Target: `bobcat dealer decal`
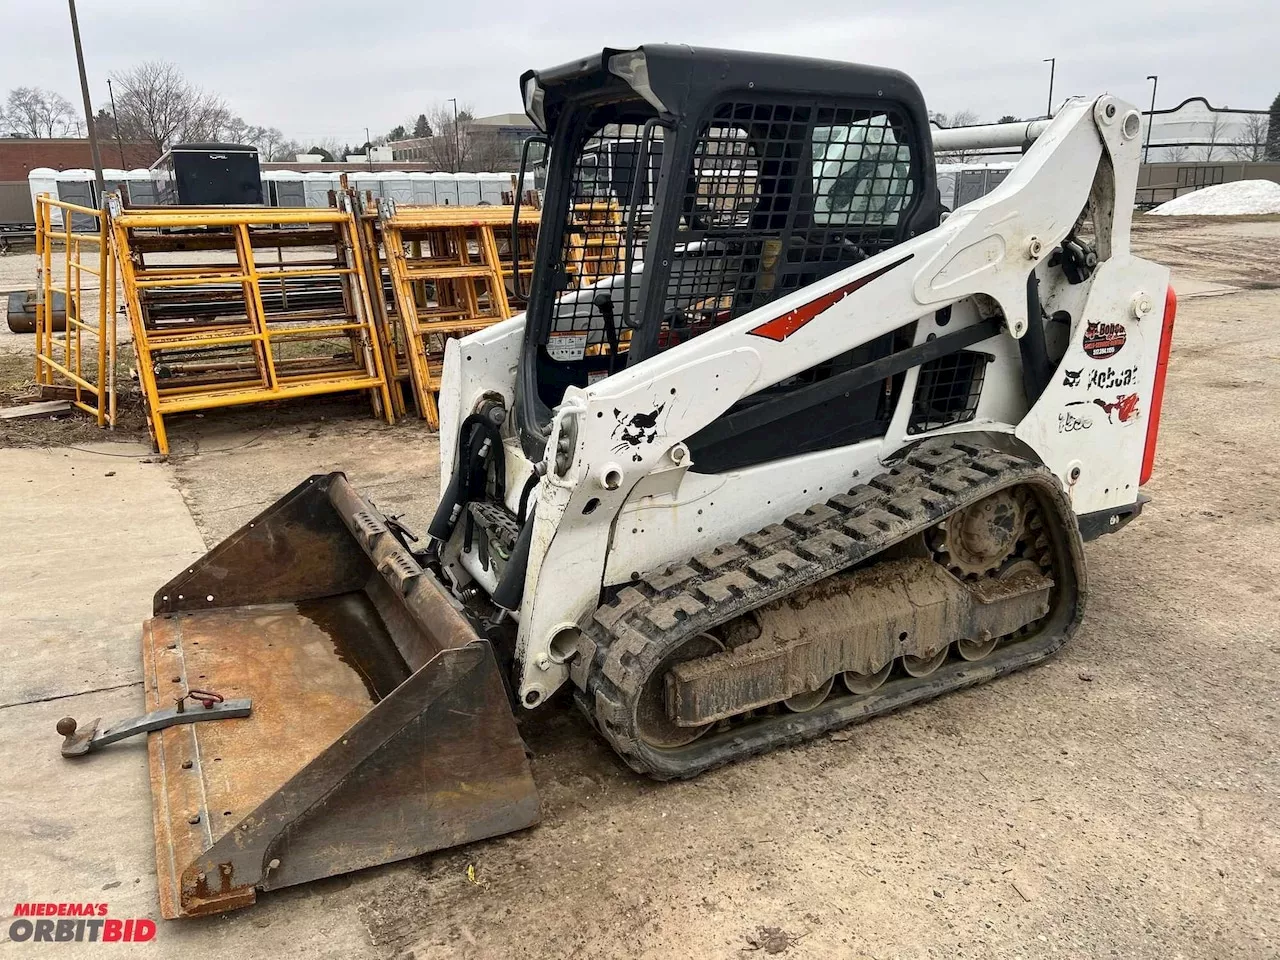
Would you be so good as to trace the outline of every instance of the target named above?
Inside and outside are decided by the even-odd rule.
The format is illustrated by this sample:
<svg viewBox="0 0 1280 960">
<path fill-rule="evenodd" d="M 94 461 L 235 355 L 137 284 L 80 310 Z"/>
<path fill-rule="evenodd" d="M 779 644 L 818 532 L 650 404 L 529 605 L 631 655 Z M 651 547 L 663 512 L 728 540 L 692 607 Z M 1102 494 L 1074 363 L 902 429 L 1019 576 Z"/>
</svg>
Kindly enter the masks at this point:
<svg viewBox="0 0 1280 960">
<path fill-rule="evenodd" d="M 1096 360 L 1108 359 L 1119 353 L 1126 341 L 1126 331 L 1123 324 L 1106 322 L 1089 322 L 1086 328 L 1083 341 L 1083 349 L 1088 356 Z"/>
</svg>

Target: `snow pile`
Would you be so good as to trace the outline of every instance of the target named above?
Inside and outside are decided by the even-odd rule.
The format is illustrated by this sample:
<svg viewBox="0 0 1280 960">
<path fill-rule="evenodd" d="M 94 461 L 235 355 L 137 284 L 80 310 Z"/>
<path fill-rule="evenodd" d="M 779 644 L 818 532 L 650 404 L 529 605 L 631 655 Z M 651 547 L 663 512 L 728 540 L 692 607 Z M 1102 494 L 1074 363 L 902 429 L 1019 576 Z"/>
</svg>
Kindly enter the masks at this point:
<svg viewBox="0 0 1280 960">
<path fill-rule="evenodd" d="M 1212 216 L 1280 214 L 1280 184 L 1269 180 L 1256 179 L 1231 182 L 1205 188 L 1185 194 L 1156 207 L 1148 212 L 1158 215 L 1185 216 Z"/>
</svg>

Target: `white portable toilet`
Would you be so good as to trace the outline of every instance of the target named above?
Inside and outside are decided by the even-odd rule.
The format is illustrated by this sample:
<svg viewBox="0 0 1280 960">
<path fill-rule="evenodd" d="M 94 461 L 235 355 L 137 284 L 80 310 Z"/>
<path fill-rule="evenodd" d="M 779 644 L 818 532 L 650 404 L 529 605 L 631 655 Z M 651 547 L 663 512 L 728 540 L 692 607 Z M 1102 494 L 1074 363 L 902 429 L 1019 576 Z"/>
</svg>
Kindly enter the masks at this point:
<svg viewBox="0 0 1280 960">
<path fill-rule="evenodd" d="M 956 209 L 956 189 L 959 171 L 963 168 L 963 164 L 953 163 L 941 163 L 936 165 L 936 180 L 942 205 L 948 212 Z"/>
<path fill-rule="evenodd" d="M 125 172 L 124 178 L 128 192 L 129 204 L 134 207 L 145 206 L 155 206 L 158 202 L 158 195 L 153 173 L 148 168 L 135 168 Z"/>
<path fill-rule="evenodd" d="M 58 199 L 57 180 L 57 171 L 51 168 L 39 167 L 31 170 L 28 175 L 28 181 L 32 202 L 33 217 L 37 197 L 41 194 L 45 194 L 54 199 Z M 61 211 L 56 208 L 52 208 L 53 219 L 57 225 L 61 225 Z"/>
<path fill-rule="evenodd" d="M 349 172 L 347 176 L 349 185 L 356 191 L 362 202 L 365 198 L 366 194 L 370 194 L 375 202 L 380 198 L 384 196 L 382 175 L 366 170 L 365 172 Z"/>
<path fill-rule="evenodd" d="M 96 208 L 96 176 L 93 170 L 81 168 L 59 171 L 56 176 L 58 200 L 86 207 Z M 73 214 L 72 229 L 76 232 L 94 232 L 96 218 L 83 214 Z M 57 223 L 61 223 L 60 216 Z"/>
<path fill-rule="evenodd" d="M 271 206 L 294 208 L 309 206 L 306 191 L 306 174 L 290 170 L 277 170 L 263 172 L 264 185 L 270 183 L 270 192 L 264 191 L 264 198 Z"/>
<path fill-rule="evenodd" d="M 501 205 L 503 201 L 503 192 L 511 189 L 511 175 L 507 174 L 487 172 L 475 174 L 479 180 L 480 192 L 480 202 L 493 205 Z"/>
<path fill-rule="evenodd" d="M 380 174 L 384 196 L 399 204 L 409 205 L 414 203 L 413 194 L 413 184 L 409 173 L 402 171 L 388 171 Z"/>
<path fill-rule="evenodd" d="M 423 172 L 411 172 L 409 176 L 413 198 L 412 203 L 416 205 L 436 205 L 435 182 L 430 174 Z"/>
<path fill-rule="evenodd" d="M 338 189 L 339 183 L 336 175 L 324 172 L 308 172 L 302 174 L 304 191 L 304 206 L 311 208 L 325 208 L 329 206 L 328 191 Z"/>
<path fill-rule="evenodd" d="M 436 201 L 437 205 L 459 205 L 460 201 L 457 176 L 450 173 L 433 173 L 428 175 L 433 179 L 435 185 Z"/>
<path fill-rule="evenodd" d="M 458 173 L 457 178 L 459 197 L 459 204 L 467 206 L 474 206 L 479 204 L 482 196 L 480 174 L 472 173 Z"/>
</svg>

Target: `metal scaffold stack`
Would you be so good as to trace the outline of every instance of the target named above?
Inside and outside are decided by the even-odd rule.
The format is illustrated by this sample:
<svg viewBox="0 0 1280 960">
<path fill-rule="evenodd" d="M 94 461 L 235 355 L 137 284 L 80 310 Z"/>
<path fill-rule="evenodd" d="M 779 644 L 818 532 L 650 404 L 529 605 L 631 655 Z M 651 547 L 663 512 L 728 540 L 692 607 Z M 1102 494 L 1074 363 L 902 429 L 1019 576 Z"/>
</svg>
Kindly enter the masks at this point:
<svg viewBox="0 0 1280 960">
<path fill-rule="evenodd" d="M 160 454 L 169 452 L 164 417 L 176 413 L 357 390 L 368 391 L 375 415 L 394 419 L 356 221 L 350 209 L 231 207 L 177 207 L 113 210 L 111 226 L 152 435 Z"/>
<path fill-rule="evenodd" d="M 407 367 L 417 411 L 435 429 L 439 422 L 437 400 L 446 339 L 465 335 L 510 317 L 517 275 L 528 279 L 538 223 L 537 210 L 520 211 L 513 245 L 511 208 L 497 206 L 453 207 L 398 206 L 384 201 L 378 208 L 379 257 L 385 264 L 393 295 L 393 306 L 388 305 L 384 345 L 398 374 Z"/>
<path fill-rule="evenodd" d="M 346 186 L 330 193 L 331 208 L 236 206 L 127 207 L 113 194 L 102 212 L 42 196 L 37 201 L 37 250 L 41 257 L 40 289 L 35 297 L 36 379 L 46 396 L 64 397 L 106 426 L 116 423 L 116 303 L 124 303 L 136 358 L 136 376 L 154 446 L 163 455 L 169 454 L 169 418 L 174 414 L 355 391 L 367 392 L 374 415 L 391 423 L 414 409 L 434 430 L 439 424 L 437 397 L 446 342 L 506 319 L 524 306 L 539 226 L 537 206 L 399 206 L 373 202 Z"/>
</svg>

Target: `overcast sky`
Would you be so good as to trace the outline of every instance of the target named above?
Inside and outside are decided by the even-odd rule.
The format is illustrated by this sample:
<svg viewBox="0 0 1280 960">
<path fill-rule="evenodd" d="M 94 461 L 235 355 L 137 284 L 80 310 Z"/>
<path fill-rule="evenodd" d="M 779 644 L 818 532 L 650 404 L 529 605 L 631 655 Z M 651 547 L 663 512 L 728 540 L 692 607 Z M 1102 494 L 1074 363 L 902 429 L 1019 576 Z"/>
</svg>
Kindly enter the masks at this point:
<svg viewBox="0 0 1280 960">
<path fill-rule="evenodd" d="M 82 36 L 94 105 L 107 102 L 106 76 L 147 59 L 171 59 L 197 84 L 220 95 L 246 122 L 278 127 L 289 137 L 308 142 L 329 138 L 362 143 L 366 124 L 375 137 L 449 96 L 474 105 L 477 115 L 521 110 L 516 80 L 523 69 L 549 66 L 608 47 L 671 42 L 817 56 L 898 67 L 917 79 L 932 110 L 974 109 L 983 120 L 1042 113 L 1048 90 L 1048 57 L 1058 57 L 1055 104 L 1067 95 L 1112 92 L 1146 108 L 1151 94 L 1147 74 L 1160 75 L 1158 108 L 1201 94 L 1215 105 L 1265 110 L 1280 89 L 1274 0 L 1073 0 L 1050 3 L 992 0 L 963 6 L 941 0 L 903 0 L 887 4 L 838 0 L 651 0 L 633 5 L 599 0 L 519 0 L 401 2 L 365 0 L 78 0 Z M 66 6 L 61 0 L 0 0 L 0 94 L 17 85 L 46 87 L 80 103 Z"/>
</svg>

